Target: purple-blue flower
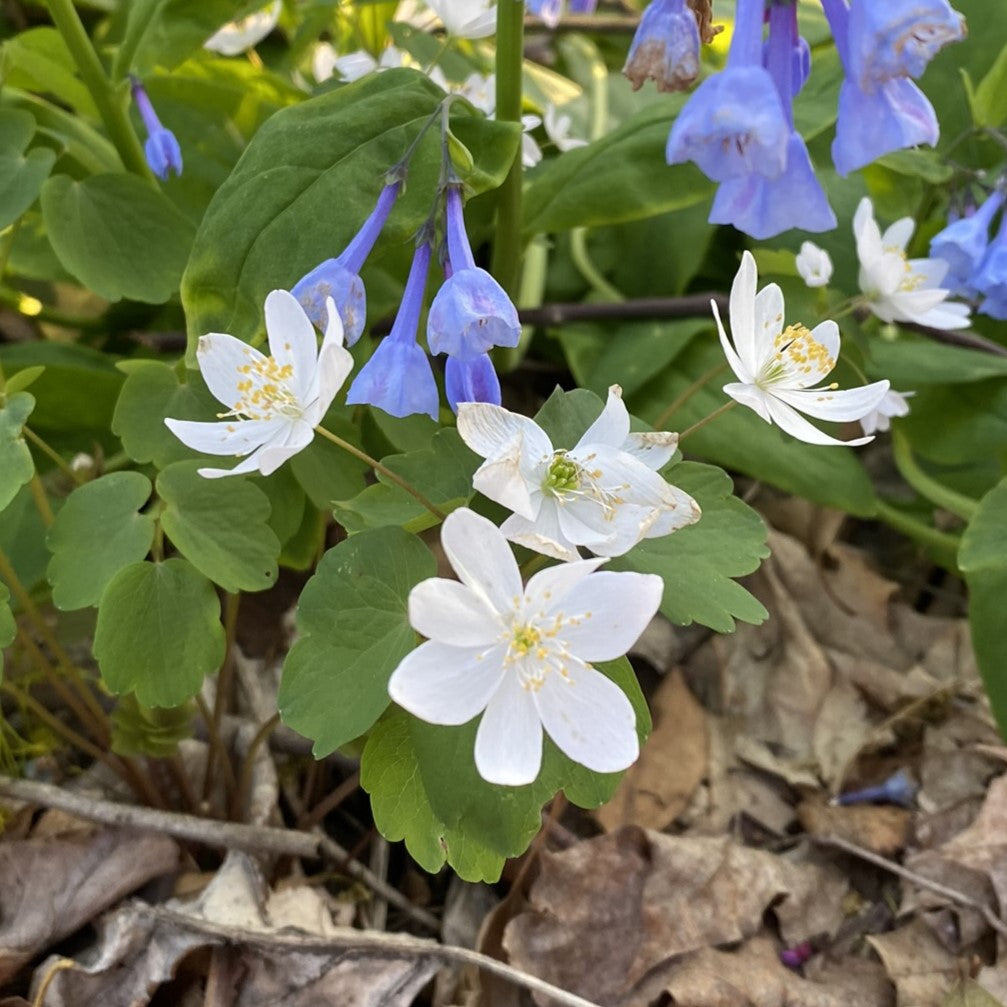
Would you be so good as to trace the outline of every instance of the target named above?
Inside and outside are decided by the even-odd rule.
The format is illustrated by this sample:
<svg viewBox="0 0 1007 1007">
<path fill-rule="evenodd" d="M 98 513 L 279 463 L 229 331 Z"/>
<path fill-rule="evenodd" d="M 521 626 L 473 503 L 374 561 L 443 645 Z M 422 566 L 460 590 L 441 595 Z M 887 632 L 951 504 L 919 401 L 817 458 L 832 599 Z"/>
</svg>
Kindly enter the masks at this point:
<svg viewBox="0 0 1007 1007">
<path fill-rule="evenodd" d="M 939 126 L 932 106 L 926 97 L 912 81 L 902 76 L 893 77 L 865 90 L 857 80 L 851 66 L 850 49 L 850 13 L 845 0 L 821 0 L 844 70 L 845 78 L 840 90 L 836 135 L 832 147 L 833 161 L 839 174 L 844 176 L 893 151 L 925 143 L 935 145 L 939 136 Z"/>
<path fill-rule="evenodd" d="M 726 68 L 705 80 L 693 94 L 673 124 L 666 148 L 666 157 L 669 165 L 693 160 L 709 178 L 719 182 L 756 173 L 771 178 L 779 176 L 786 166 L 787 147 L 790 125 L 778 90 L 770 74 L 762 65 L 762 35 L 764 0 L 738 0 L 735 28 Z"/>
<path fill-rule="evenodd" d="M 795 97 L 800 92 L 810 75 L 811 65 L 811 50 L 807 40 L 799 36 L 791 52 L 792 77 L 791 92 Z M 763 45 L 763 64 L 768 70 L 769 50 L 768 39 Z"/>
<path fill-rule="evenodd" d="M 445 368 L 445 393 L 452 411 L 457 413 L 459 402 L 480 402 L 501 405 L 501 391 L 499 381 L 488 354 L 481 354 L 473 358 L 464 360 L 454 357 L 448 357 Z"/>
<path fill-rule="evenodd" d="M 416 249 L 401 303 L 390 333 L 379 345 L 372 356 L 356 376 L 347 394 L 347 404 L 371 404 L 398 418 L 425 412 L 436 421 L 438 413 L 438 391 L 427 353 L 416 342 L 431 251 L 429 241 L 421 240 Z"/>
<path fill-rule="evenodd" d="M 435 297 L 428 316 L 427 337 L 431 353 L 444 353 L 462 360 L 470 360 L 486 352 L 494 346 L 515 347 L 520 339 L 520 325 L 515 307 L 499 283 L 486 271 L 476 266 L 465 230 L 460 186 L 449 185 L 446 196 L 445 230 L 447 239 L 449 275 Z"/>
<path fill-rule="evenodd" d="M 695 15 L 684 0 L 653 0 L 644 13 L 633 39 L 623 73 L 631 82 L 634 90 L 638 90 L 647 79 L 654 80 L 659 90 L 667 92 L 685 90 L 699 74 L 700 62 L 700 39 L 699 28 Z"/>
<path fill-rule="evenodd" d="M 945 44 L 959 40 L 964 36 L 964 18 L 945 0 L 852 0 L 849 11 L 849 54 L 852 77 L 863 90 L 871 91 L 890 79 L 906 76 L 916 78 L 922 75 L 928 63 Z"/>
<path fill-rule="evenodd" d="M 131 90 L 134 101 L 148 135 L 144 148 L 146 160 L 154 174 L 162 180 L 166 180 L 172 172 L 176 175 L 181 175 L 183 166 L 180 146 L 174 134 L 162 125 L 141 82 L 136 77 L 131 77 Z"/>
<path fill-rule="evenodd" d="M 980 267 L 973 276 L 972 285 L 985 297 L 977 311 L 1000 320 L 1007 319 L 1007 212 L 1002 219 L 997 235 L 989 245 Z"/>
<path fill-rule="evenodd" d="M 359 274 L 383 227 L 402 188 L 401 182 L 397 181 L 385 185 L 372 212 L 354 237 L 338 257 L 326 260 L 310 271 L 295 284 L 291 291 L 304 308 L 311 321 L 322 330 L 326 325 L 325 299 L 332 297 L 342 320 L 347 345 L 352 345 L 359 339 L 364 327 L 366 316 L 366 296 L 363 282 Z"/>
<path fill-rule="evenodd" d="M 950 223 L 931 240 L 930 257 L 942 259 L 950 265 L 944 284 L 960 294 L 972 294 L 975 290 L 972 281 L 973 275 L 982 263 L 990 243 L 990 230 L 994 217 L 1004 203 L 1004 191 L 997 190 L 985 200 L 981 206 L 971 214 L 960 218 Z"/>
<path fill-rule="evenodd" d="M 560 20 L 563 10 L 563 0 L 527 0 L 527 8 L 529 12 L 537 16 L 550 27 L 555 27 Z M 595 11 L 597 4 L 597 0 L 569 0 L 570 12 L 576 14 L 589 14 Z"/>
</svg>

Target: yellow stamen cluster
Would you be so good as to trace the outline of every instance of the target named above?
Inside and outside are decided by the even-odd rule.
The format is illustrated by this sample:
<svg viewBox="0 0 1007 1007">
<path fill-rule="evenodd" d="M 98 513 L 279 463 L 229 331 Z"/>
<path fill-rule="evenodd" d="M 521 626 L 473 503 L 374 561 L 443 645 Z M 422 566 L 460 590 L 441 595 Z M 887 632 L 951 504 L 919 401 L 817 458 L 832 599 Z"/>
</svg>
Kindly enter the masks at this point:
<svg viewBox="0 0 1007 1007">
<path fill-rule="evenodd" d="M 530 621 L 515 622 L 504 638 L 509 647 L 504 659 L 505 667 L 515 665 L 523 690 L 535 692 L 541 689 L 550 672 L 557 672 L 567 683 L 572 681 L 567 665 L 568 651 L 566 645 L 559 637 L 564 628 L 576 626 L 592 614 L 587 612 L 582 616 L 566 616 L 562 613 L 557 613 L 542 621 L 534 618 Z"/>
<path fill-rule="evenodd" d="M 242 378 L 237 383 L 236 387 L 241 396 L 233 405 L 231 411 L 222 415 L 254 420 L 269 420 L 277 414 L 292 417 L 300 416 L 301 408 L 289 384 L 294 369 L 290 363 L 279 365 L 272 356 L 257 358 L 239 366 L 238 371 Z"/>
<path fill-rule="evenodd" d="M 823 375 L 828 373 L 835 367 L 836 361 L 828 352 L 825 346 L 817 341 L 807 327 L 798 323 L 789 326 L 776 336 L 774 342 L 774 355 L 764 368 L 759 385 L 770 385 L 799 374 L 809 375 L 814 374 Z"/>
</svg>

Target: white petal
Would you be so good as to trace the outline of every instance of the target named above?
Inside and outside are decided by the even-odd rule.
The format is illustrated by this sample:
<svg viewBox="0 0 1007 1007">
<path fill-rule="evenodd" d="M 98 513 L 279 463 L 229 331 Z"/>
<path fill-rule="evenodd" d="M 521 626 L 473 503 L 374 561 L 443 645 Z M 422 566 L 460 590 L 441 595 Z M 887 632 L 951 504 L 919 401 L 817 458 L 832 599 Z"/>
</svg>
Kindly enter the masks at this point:
<svg viewBox="0 0 1007 1007">
<path fill-rule="evenodd" d="M 307 402 L 312 406 L 312 415 L 313 425 L 322 419 L 354 366 L 354 359 L 346 348 L 336 343 L 322 346 L 314 379 L 309 389 Z M 328 317 L 333 318 L 333 311 Z"/>
<path fill-rule="evenodd" d="M 831 437 L 812 425 L 790 406 L 771 397 L 767 397 L 767 403 L 773 421 L 783 430 L 792 436 L 806 443 L 827 446 L 858 446 L 874 439 L 870 436 L 844 441 Z"/>
<path fill-rule="evenodd" d="M 858 421 L 864 416 L 878 407 L 888 392 L 890 384 L 885 380 L 846 390 L 816 389 L 799 390 L 781 389 L 774 390 L 775 397 L 780 400 L 812 417 L 835 422 Z"/>
<path fill-rule="evenodd" d="M 969 309 L 968 305 L 952 302 L 941 304 L 931 309 L 917 319 L 919 323 L 933 328 L 944 329 L 954 329 L 967 328 L 970 324 Z"/>
<path fill-rule="evenodd" d="M 913 273 L 923 278 L 927 287 L 936 288 L 941 286 L 950 268 L 950 263 L 942 259 L 909 259 L 907 264 Z"/>
<path fill-rule="evenodd" d="M 482 647 L 454 647 L 438 642 L 429 641 L 420 645 L 403 659 L 391 676 L 388 687 L 391 698 L 410 713 L 429 723 L 451 725 L 466 723 L 486 707 L 505 674 L 503 663 L 506 648 L 502 645 L 489 649 Z"/>
<path fill-rule="evenodd" d="M 767 401 L 768 397 L 764 391 L 752 383 L 730 383 L 723 387 L 723 391 L 732 398 L 756 412 L 759 416 L 767 422 L 771 422 Z"/>
<path fill-rule="evenodd" d="M 559 594 L 551 609 L 557 616 L 562 612 L 563 622 L 560 637 L 571 653 L 587 662 L 613 660 L 624 655 L 637 640 L 658 610 L 663 594 L 663 579 L 657 575 L 628 572 L 600 571 L 583 578 L 560 598 Z"/>
<path fill-rule="evenodd" d="M 595 571 L 606 561 L 603 557 L 565 563 L 539 571 L 529 581 L 525 589 L 526 601 L 523 618 L 534 618 L 543 617 L 558 607 L 563 608 L 563 600 L 574 587 Z"/>
<path fill-rule="evenodd" d="M 691 496 L 674 486 L 669 485 L 669 489 L 676 498 L 677 506 L 673 509 L 663 510 L 659 515 L 653 525 L 646 531 L 644 538 L 651 539 L 665 536 L 699 521 L 702 516 L 701 508 Z"/>
<path fill-rule="evenodd" d="M 530 520 L 516 513 L 511 515 L 501 526 L 500 530 L 508 540 L 532 550 L 562 561 L 575 561 L 580 559 L 575 544 L 569 541 L 560 528 L 557 504 L 553 498 L 545 498 L 535 520 Z"/>
<path fill-rule="evenodd" d="M 750 371 L 742 361 L 729 341 L 720 317 L 719 309 L 716 301 L 711 300 L 711 305 L 718 330 L 719 337 L 723 352 L 731 369 L 741 382 L 751 383 L 754 379 L 754 372 Z"/>
<path fill-rule="evenodd" d="M 777 284 L 771 283 L 760 291 L 755 299 L 754 354 L 753 360 L 748 364 L 754 374 L 761 370 L 765 362 L 773 358 L 777 348 L 775 342 L 777 336 L 784 330 L 784 300 L 782 292 Z"/>
<path fill-rule="evenodd" d="M 567 663 L 568 678 L 554 672 L 547 675 L 541 688 L 533 694 L 543 727 L 562 752 L 574 761 L 596 772 L 614 772 L 624 770 L 635 761 L 639 753 L 635 712 L 628 698 L 618 686 L 595 669 L 575 659 Z"/>
<path fill-rule="evenodd" d="M 457 647 L 486 646 L 498 640 L 505 631 L 505 627 L 498 614 L 486 605 L 485 600 L 463 584 L 442 578 L 430 578 L 414 586 L 408 596 L 409 624 L 418 632 L 429 639 Z"/>
<path fill-rule="evenodd" d="M 459 508 L 448 515 L 442 526 L 441 544 L 452 567 L 463 583 L 485 599 L 491 608 L 502 615 L 512 613 L 524 592 L 518 567 L 506 538 L 492 522 L 467 508 Z"/>
<path fill-rule="evenodd" d="M 264 476 L 270 475 L 275 471 L 286 461 L 309 445 L 313 439 L 314 433 L 313 427 L 300 420 L 292 422 L 288 421 L 288 427 L 283 436 L 275 441 L 265 445 L 261 450 L 258 462 L 259 471 Z"/>
<path fill-rule="evenodd" d="M 232 469 L 223 469 L 204 467 L 197 469 L 198 474 L 203 477 L 211 479 L 243 474 L 258 471 L 263 448 L 259 448 L 244 459 Z"/>
<path fill-rule="evenodd" d="M 554 447 L 545 432 L 531 419 L 498 406 L 485 403 L 460 403 L 458 412 L 457 423 L 458 432 L 468 447 L 484 458 L 493 458 L 509 450 L 515 442 L 523 441 L 529 452 L 549 456 L 553 455 Z"/>
<path fill-rule="evenodd" d="M 678 447 L 679 435 L 671 432 L 656 431 L 652 432 L 631 433 L 620 447 L 622 451 L 639 460 L 649 468 L 657 471 L 664 467 L 674 455 Z"/>
<path fill-rule="evenodd" d="M 905 217 L 890 225 L 881 236 L 882 245 L 888 248 L 896 248 L 900 250 L 904 250 L 915 229 L 915 224 L 912 217 Z"/>
<path fill-rule="evenodd" d="M 606 403 L 601 413 L 580 438 L 576 446 L 577 449 L 584 445 L 603 444 L 618 448 L 626 441 L 630 431 L 630 421 L 628 412 L 622 398 L 622 391 L 620 385 L 612 385 L 609 389 Z"/>
<path fill-rule="evenodd" d="M 596 552 L 614 537 L 616 531 L 607 527 L 597 528 L 593 522 L 589 524 L 584 520 L 585 510 L 584 506 L 578 507 L 576 503 L 567 503 L 559 506 L 557 510 L 560 528 L 563 535 L 567 540 L 578 545 L 584 546 Z M 593 505 L 588 505 L 588 510 L 594 510 Z"/>
<path fill-rule="evenodd" d="M 759 334 L 756 330 L 758 322 L 756 307 L 757 266 L 753 256 L 747 250 L 743 253 L 741 264 L 732 284 L 730 295 L 730 314 L 731 334 L 738 356 L 748 372 L 748 378 L 736 371 L 741 380 L 748 380 L 758 371 L 761 360 L 759 341 Z"/>
<path fill-rule="evenodd" d="M 537 777 L 541 768 L 542 748 L 542 729 L 535 703 L 530 692 L 522 686 L 516 674 L 508 673 L 489 702 L 477 731 L 474 756 L 478 773 L 488 782 L 501 785 L 518 786 L 532 783 Z"/>
<path fill-rule="evenodd" d="M 238 382 L 246 378 L 239 368 L 265 360 L 264 355 L 254 348 L 230 335 L 221 333 L 212 333 L 199 337 L 197 344 L 197 359 L 202 376 L 210 392 L 230 410 L 245 396 L 238 389 Z"/>
<path fill-rule="evenodd" d="M 238 456 L 244 455 L 277 437 L 290 421 L 282 417 L 266 420 L 238 420 L 211 422 L 190 421 L 166 418 L 165 423 L 172 433 L 188 447 L 205 454 Z"/>
<path fill-rule="evenodd" d="M 299 302 L 288 290 L 278 289 L 270 292 L 265 301 L 264 313 L 270 353 L 279 366 L 289 365 L 292 369 L 291 388 L 300 401 L 304 402 L 316 368 L 318 349 L 314 328 Z"/>
</svg>

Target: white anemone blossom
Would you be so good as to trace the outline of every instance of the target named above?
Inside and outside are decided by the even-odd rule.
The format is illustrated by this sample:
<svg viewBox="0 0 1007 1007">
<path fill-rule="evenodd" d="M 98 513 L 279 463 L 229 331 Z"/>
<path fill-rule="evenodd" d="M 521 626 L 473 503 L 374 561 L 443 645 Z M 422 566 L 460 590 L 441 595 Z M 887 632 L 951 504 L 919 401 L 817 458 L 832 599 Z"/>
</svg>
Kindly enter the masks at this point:
<svg viewBox="0 0 1007 1007">
<path fill-rule="evenodd" d="M 242 53 L 258 44 L 277 26 L 282 10 L 282 0 L 275 0 L 259 11 L 225 25 L 204 42 L 203 48 L 227 56 L 233 56 Z"/>
<path fill-rule="evenodd" d="M 951 291 L 940 286 L 950 267 L 943 259 L 908 259 L 905 250 L 915 226 L 911 217 L 899 219 L 882 233 L 874 217 L 873 205 L 869 197 L 863 197 L 853 218 L 853 228 L 860 265 L 859 284 L 867 305 L 876 316 L 886 322 L 910 322 L 940 329 L 966 328 L 970 324 L 969 307 L 965 304 L 946 301 Z"/>
<path fill-rule="evenodd" d="M 826 286 L 833 275 L 833 264 L 828 252 L 824 249 L 810 241 L 804 241 L 801 245 L 795 261 L 797 271 L 807 286 L 813 288 Z"/>
<path fill-rule="evenodd" d="M 372 72 L 412 65 L 411 57 L 391 45 L 385 48 L 377 60 L 368 52 L 361 50 L 339 55 L 330 43 L 323 42 L 316 45 L 312 58 L 312 72 L 317 82 L 322 83 L 338 73 L 341 80 L 352 83 Z"/>
<path fill-rule="evenodd" d="M 711 302 L 723 350 L 738 381 L 724 386 L 724 392 L 797 439 L 819 445 L 859 445 L 872 440 L 870 436 L 843 442 L 822 432 L 799 414 L 833 422 L 858 421 L 876 408 L 890 388 L 887 380 L 840 392 L 835 383 L 820 387 L 811 387 L 828 376 L 835 367 L 841 346 L 838 324 L 828 319 L 810 331 L 800 323 L 784 327 L 784 301 L 779 285 L 770 284 L 757 293 L 757 270 L 754 258 L 747 250 L 731 288 L 730 317 L 733 344 L 728 340 L 716 302 Z"/>
<path fill-rule="evenodd" d="M 912 391 L 900 392 L 891 389 L 884 397 L 874 411 L 861 418 L 860 423 L 866 435 L 878 432 L 887 432 L 890 428 L 892 418 L 899 418 L 908 415 L 911 409 L 907 400 L 916 393 Z"/>
<path fill-rule="evenodd" d="M 571 136 L 572 121 L 569 114 L 561 113 L 554 104 L 548 103 L 544 115 L 544 127 L 549 138 L 556 147 L 562 152 L 586 145 L 589 141 Z"/>
<path fill-rule="evenodd" d="M 310 443 L 317 426 L 354 365 L 352 356 L 344 347 L 342 323 L 330 297 L 327 303 L 328 325 L 319 351 L 313 326 L 297 299 L 286 290 L 274 290 L 267 296 L 264 309 L 270 356 L 228 334 L 212 333 L 198 338 L 197 360 L 208 389 L 228 410 L 218 414 L 218 422 L 202 422 L 165 418 L 166 426 L 187 446 L 199 452 L 212 455 L 249 456 L 232 469 L 200 468 L 199 473 L 208 479 L 258 470 L 263 475 L 268 475 Z"/>
<path fill-rule="evenodd" d="M 394 701 L 420 719 L 439 725 L 461 725 L 485 711 L 477 730 L 474 754 L 478 773 L 490 783 L 518 786 L 533 782 L 541 770 L 543 729 L 568 758 L 598 773 L 628 769 L 639 753 L 635 711 L 624 691 L 591 664 L 620 658 L 635 642 L 657 610 L 664 590 L 661 577 L 647 574 L 596 571 L 603 558 L 553 566 L 534 575 L 525 587 L 506 539 L 492 522 L 463 507 L 447 516 L 441 531 L 441 545 L 461 582 L 439 578 L 426 579 L 411 590 L 408 602 L 410 624 L 428 639 L 404 658 L 390 678 L 389 693 Z"/>
<path fill-rule="evenodd" d="M 604 410 L 571 450 L 556 450 L 547 434 L 532 419 L 488 403 L 460 403 L 458 411 L 458 431 L 465 443 L 485 460 L 473 476 L 473 485 L 479 492 L 513 511 L 500 528 L 504 535 L 513 542 L 560 560 L 579 560 L 578 546 L 584 546 L 598 555 L 611 557 L 624 554 L 643 539 L 663 536 L 700 519 L 701 509 L 692 497 L 668 483 L 656 472 L 671 460 L 678 445 L 678 434 L 661 432 L 630 433 L 630 420 L 618 385 L 611 386 Z"/>
<path fill-rule="evenodd" d="M 447 33 L 451 36 L 470 39 L 481 38 L 494 34 L 496 27 L 496 8 L 492 0 L 426 0 L 427 5 L 438 15 Z"/>
</svg>

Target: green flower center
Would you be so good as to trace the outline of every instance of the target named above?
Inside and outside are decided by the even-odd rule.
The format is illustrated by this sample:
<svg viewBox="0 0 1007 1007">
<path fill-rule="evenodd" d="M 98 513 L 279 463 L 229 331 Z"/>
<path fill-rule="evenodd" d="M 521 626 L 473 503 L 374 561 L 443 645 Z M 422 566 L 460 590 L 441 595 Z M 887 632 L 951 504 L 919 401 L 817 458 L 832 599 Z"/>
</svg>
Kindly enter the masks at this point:
<svg viewBox="0 0 1007 1007">
<path fill-rule="evenodd" d="M 554 456 L 542 485 L 543 492 L 558 496 L 578 490 L 581 485 L 581 473 L 580 466 L 563 452 L 559 452 Z"/>
</svg>

